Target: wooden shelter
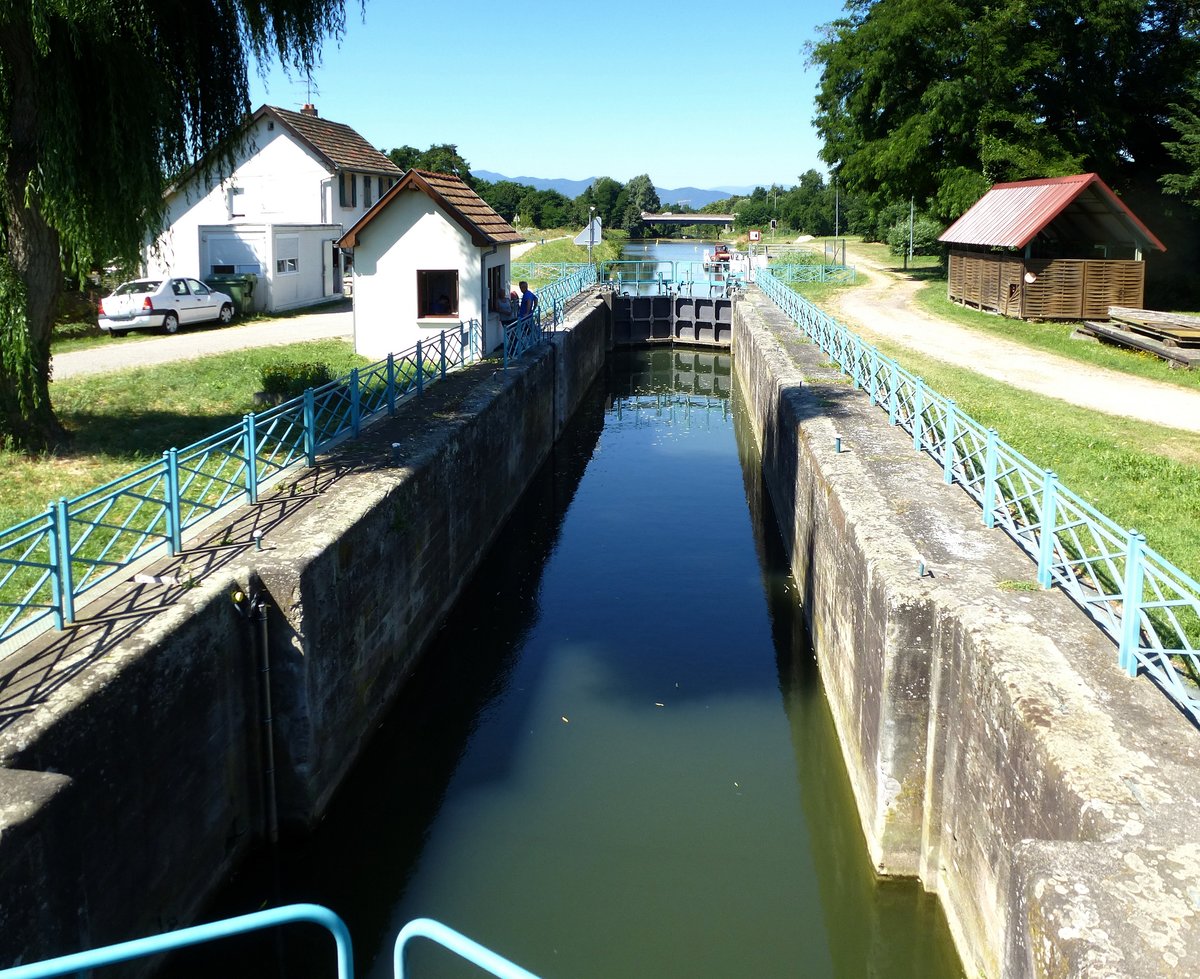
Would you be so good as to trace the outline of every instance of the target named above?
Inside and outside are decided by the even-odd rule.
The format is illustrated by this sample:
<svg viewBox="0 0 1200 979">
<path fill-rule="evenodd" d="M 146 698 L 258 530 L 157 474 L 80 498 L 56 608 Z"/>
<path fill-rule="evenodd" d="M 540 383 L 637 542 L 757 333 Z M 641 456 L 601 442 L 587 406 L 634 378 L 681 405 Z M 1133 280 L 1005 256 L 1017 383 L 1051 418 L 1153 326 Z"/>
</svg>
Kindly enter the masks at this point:
<svg viewBox="0 0 1200 979">
<path fill-rule="evenodd" d="M 951 246 L 949 257 L 949 297 L 955 301 L 1021 319 L 1107 319 L 1109 306 L 1142 307 L 1144 295 L 1144 253 L 1151 249 L 1166 251 L 1163 245 L 1095 173 L 994 185 L 978 202 L 943 233 L 939 240 Z"/>
</svg>

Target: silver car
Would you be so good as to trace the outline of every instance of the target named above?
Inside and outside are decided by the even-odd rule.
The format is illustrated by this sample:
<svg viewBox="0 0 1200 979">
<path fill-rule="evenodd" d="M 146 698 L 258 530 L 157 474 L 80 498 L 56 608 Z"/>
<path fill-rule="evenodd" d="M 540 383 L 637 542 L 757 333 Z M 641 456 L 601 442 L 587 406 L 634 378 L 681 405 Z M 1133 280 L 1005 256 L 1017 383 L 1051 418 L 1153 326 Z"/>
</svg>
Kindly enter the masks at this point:
<svg viewBox="0 0 1200 979">
<path fill-rule="evenodd" d="M 229 295 L 213 290 L 203 283 L 193 278 L 174 277 L 170 278 L 145 278 L 123 283 L 109 296 L 99 302 L 98 326 L 116 337 L 129 330 L 160 327 L 168 333 L 174 333 L 183 325 L 212 321 L 228 324 L 234 316 L 234 304 Z"/>
</svg>

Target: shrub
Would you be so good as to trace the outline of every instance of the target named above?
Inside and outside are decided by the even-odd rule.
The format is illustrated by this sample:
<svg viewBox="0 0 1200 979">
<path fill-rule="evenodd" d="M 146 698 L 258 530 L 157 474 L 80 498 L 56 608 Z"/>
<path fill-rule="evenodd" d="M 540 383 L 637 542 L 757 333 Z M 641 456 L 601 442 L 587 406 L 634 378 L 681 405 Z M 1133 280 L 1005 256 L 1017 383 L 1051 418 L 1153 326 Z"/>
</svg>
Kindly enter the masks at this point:
<svg viewBox="0 0 1200 979">
<path fill-rule="evenodd" d="M 942 229 L 940 224 L 927 217 L 917 216 L 912 225 L 912 242 L 914 255 L 938 255 L 942 247 L 938 239 Z M 892 225 L 886 239 L 891 252 L 896 255 L 903 255 L 908 251 L 909 241 L 909 222 L 906 216 Z"/>
<path fill-rule="evenodd" d="M 299 396 L 308 388 L 321 386 L 333 380 L 333 375 L 327 364 L 316 362 L 296 362 L 263 366 L 261 370 L 262 390 L 266 393 L 288 399 Z"/>
</svg>

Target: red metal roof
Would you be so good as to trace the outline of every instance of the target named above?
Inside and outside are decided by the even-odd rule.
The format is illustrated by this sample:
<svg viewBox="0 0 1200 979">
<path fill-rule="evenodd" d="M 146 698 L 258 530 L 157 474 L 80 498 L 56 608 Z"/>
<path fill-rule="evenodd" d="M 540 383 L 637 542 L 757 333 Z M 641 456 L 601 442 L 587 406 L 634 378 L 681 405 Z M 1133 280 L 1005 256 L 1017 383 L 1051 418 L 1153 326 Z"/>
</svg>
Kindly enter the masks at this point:
<svg viewBox="0 0 1200 979">
<path fill-rule="evenodd" d="M 994 185 L 982 198 L 943 233 L 939 240 L 947 243 L 1021 249 L 1059 217 L 1074 225 L 1075 233 L 1101 243 L 1133 240 L 1164 252 L 1166 248 L 1095 173 L 1032 180 Z"/>
<path fill-rule="evenodd" d="M 397 195 L 406 190 L 417 190 L 425 193 L 471 236 L 474 244 L 479 247 L 501 244 L 521 242 L 525 239 L 465 183 L 458 176 L 411 169 L 377 201 L 342 238 L 339 243 L 343 247 L 355 247 L 360 233 Z"/>
</svg>

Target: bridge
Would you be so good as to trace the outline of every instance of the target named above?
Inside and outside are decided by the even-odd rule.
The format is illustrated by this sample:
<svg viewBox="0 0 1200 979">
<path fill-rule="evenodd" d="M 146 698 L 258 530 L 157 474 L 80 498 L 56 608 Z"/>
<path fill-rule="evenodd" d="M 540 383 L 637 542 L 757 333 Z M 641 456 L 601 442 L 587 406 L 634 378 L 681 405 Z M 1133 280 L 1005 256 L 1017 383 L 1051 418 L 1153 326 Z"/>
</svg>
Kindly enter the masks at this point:
<svg viewBox="0 0 1200 979">
<path fill-rule="evenodd" d="M 685 213 L 675 214 L 671 212 L 657 213 L 642 211 L 641 220 L 646 224 L 698 224 L 724 226 L 731 226 L 735 220 L 735 214 L 713 214 Z"/>
</svg>

